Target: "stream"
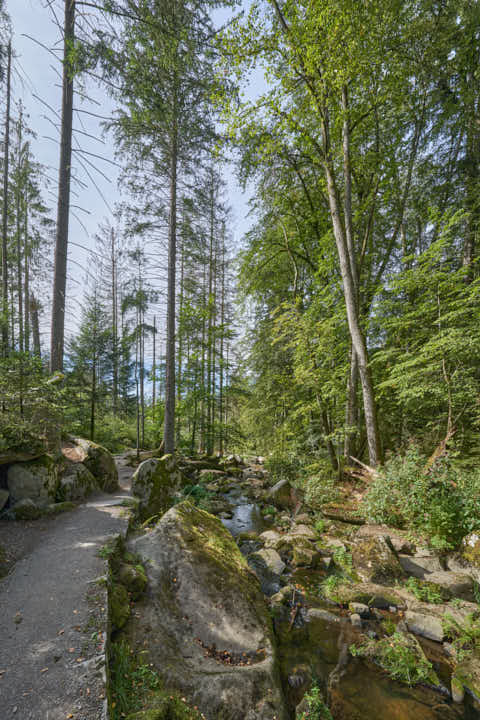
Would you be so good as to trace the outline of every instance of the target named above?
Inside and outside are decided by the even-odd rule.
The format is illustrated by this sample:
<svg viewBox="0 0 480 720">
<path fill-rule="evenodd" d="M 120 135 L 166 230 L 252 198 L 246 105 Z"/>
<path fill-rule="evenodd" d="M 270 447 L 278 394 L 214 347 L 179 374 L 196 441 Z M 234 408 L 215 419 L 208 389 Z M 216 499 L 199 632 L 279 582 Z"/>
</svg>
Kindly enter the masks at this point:
<svg viewBox="0 0 480 720">
<path fill-rule="evenodd" d="M 325 571 L 299 569 L 292 572 L 285 571 L 281 579 L 296 586 L 301 607 L 292 620 L 292 610 L 286 606 L 284 615 L 275 616 L 274 622 L 279 662 L 285 696 L 292 716 L 295 717 L 295 709 L 314 680 L 328 694 L 330 709 L 335 720 L 479 720 L 479 714 L 468 694 L 462 704 L 454 704 L 445 692 L 422 685 L 411 687 L 391 679 L 383 670 L 372 663 L 350 656 L 347 648 L 360 637 L 359 631 L 354 629 L 344 611 L 337 606 L 328 603 L 318 590 L 320 582 L 327 575 Z M 222 495 L 232 506 L 232 517 L 221 520 L 236 539 L 241 533 L 254 533 L 258 535 L 273 526 L 262 515 L 260 506 L 245 495 L 239 487 Z M 431 661 L 441 681 L 448 687 L 450 671 L 440 644 L 419 638 L 427 658 Z M 309 608 L 322 608 L 336 616 L 334 620 L 317 612 L 314 617 L 308 615 Z M 378 627 L 378 621 L 372 620 L 364 624 L 364 630 L 373 635 Z M 245 544 L 253 551 L 255 542 L 250 541 Z M 385 617 L 395 617 L 385 611 Z M 240 545 L 246 555 L 247 548 Z"/>
</svg>

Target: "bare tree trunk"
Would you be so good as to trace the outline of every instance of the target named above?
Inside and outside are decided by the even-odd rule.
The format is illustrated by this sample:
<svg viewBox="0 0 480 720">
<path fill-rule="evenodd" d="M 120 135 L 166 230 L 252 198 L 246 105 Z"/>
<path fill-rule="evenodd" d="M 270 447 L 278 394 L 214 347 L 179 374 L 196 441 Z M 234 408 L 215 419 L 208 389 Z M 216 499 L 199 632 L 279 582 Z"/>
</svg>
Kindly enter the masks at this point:
<svg viewBox="0 0 480 720">
<path fill-rule="evenodd" d="M 176 224 L 177 202 L 177 145 L 176 104 L 174 101 L 173 115 L 174 119 L 172 129 L 170 167 L 170 206 L 169 229 L 168 258 L 167 318 L 166 372 L 165 407 L 164 438 L 166 455 L 175 451 L 175 320 L 176 278 Z"/>
<path fill-rule="evenodd" d="M 91 397 L 90 420 L 90 440 L 94 441 L 95 431 L 95 417 L 96 395 L 96 356 L 94 355 L 92 367 L 92 374 Z"/>
<path fill-rule="evenodd" d="M 350 371 L 347 386 L 347 403 L 346 408 L 345 423 L 347 431 L 345 436 L 344 445 L 344 457 L 347 462 L 349 458 L 354 452 L 354 441 L 351 429 L 358 424 L 358 405 L 357 400 L 358 378 L 358 361 L 357 356 L 352 343 L 350 353 Z"/>
<path fill-rule="evenodd" d="M 73 113 L 73 69 L 71 65 L 70 57 L 75 39 L 75 0 L 65 0 L 64 43 L 62 111 L 58 198 L 53 295 L 51 333 L 51 345 L 50 368 L 51 372 L 63 371 L 67 263 L 71 169 Z"/>
<path fill-rule="evenodd" d="M 25 316 L 24 320 L 25 328 L 25 352 L 30 354 L 30 309 L 29 304 L 30 291 L 29 287 L 30 275 L 29 265 L 30 255 L 29 234 L 28 217 L 28 203 L 26 199 L 25 206 L 25 217 L 24 240 L 24 310 Z"/>
<path fill-rule="evenodd" d="M 35 297 L 31 294 L 29 303 L 30 309 L 30 313 L 32 330 L 33 348 L 34 355 L 41 361 L 41 346 L 40 342 L 39 319 L 39 306 L 38 302 Z"/>
<path fill-rule="evenodd" d="M 183 328 L 179 327 L 178 344 L 178 366 L 177 389 L 177 402 L 179 405 L 181 401 L 182 383 L 182 373 L 183 351 Z M 184 251 L 185 237 L 182 238 L 181 255 L 180 290 L 179 297 L 179 317 L 181 322 L 183 310 L 184 298 Z M 181 423 L 180 418 L 177 414 L 176 423 L 176 440 L 177 448 L 180 444 L 181 434 Z"/>
<path fill-rule="evenodd" d="M 224 360 L 223 356 L 224 350 L 224 334 L 225 312 L 225 226 L 224 224 L 222 242 L 223 240 L 221 267 L 221 316 L 220 353 L 220 358 L 219 369 L 220 373 L 219 386 L 219 448 L 220 454 L 223 454 L 223 441 L 224 437 L 223 426 L 223 389 L 224 367 Z"/>
<path fill-rule="evenodd" d="M 153 424 L 155 427 L 156 413 L 156 331 L 156 316 L 154 316 L 153 321 L 153 353 L 152 376 L 152 387 L 153 385 L 152 394 L 152 418 Z"/>
<path fill-rule="evenodd" d="M 112 323 L 113 345 L 113 413 L 115 417 L 118 411 L 118 368 L 119 364 L 118 359 L 118 305 L 117 270 L 116 266 L 117 260 L 117 256 L 115 242 L 115 235 L 113 227 L 111 230 L 111 252 L 112 274 L 111 290 L 112 292 Z"/>
<path fill-rule="evenodd" d="M 18 136 L 17 140 L 18 144 L 18 177 L 15 202 L 16 204 L 16 249 L 17 261 L 18 321 L 19 330 L 18 345 L 20 353 L 23 353 L 24 346 L 23 309 L 23 284 L 22 261 L 21 214 L 21 190 L 20 183 L 22 164 L 22 139 L 23 116 L 22 109 L 20 109 L 20 113 L 18 121 Z"/>
<path fill-rule="evenodd" d="M 2 351 L 3 357 L 7 357 L 9 348 L 8 335 L 8 246 L 7 242 L 8 224 L 8 184 L 9 162 L 10 119 L 11 89 L 11 61 L 12 51 L 11 42 L 9 40 L 7 54 L 7 88 L 6 109 L 4 151 L 3 186 L 2 236 L 2 317 L 1 321 L 2 329 Z"/>
</svg>

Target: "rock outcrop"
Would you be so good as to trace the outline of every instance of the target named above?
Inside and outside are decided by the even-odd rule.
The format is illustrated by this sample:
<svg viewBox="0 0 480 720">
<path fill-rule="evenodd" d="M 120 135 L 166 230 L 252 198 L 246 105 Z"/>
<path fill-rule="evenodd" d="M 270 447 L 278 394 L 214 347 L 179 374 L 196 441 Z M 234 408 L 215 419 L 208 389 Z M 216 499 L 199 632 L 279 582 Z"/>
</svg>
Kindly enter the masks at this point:
<svg viewBox="0 0 480 720">
<path fill-rule="evenodd" d="M 55 500 L 58 481 L 56 464 L 50 456 L 45 455 L 35 460 L 9 465 L 7 476 L 8 489 L 10 496 L 10 505 L 13 506 L 19 502 L 28 499 L 40 507 L 44 507 Z"/>
<path fill-rule="evenodd" d="M 140 464 L 132 478 L 132 494 L 139 499 L 138 512 L 141 520 L 145 520 L 165 512 L 171 505 L 182 484 L 182 476 L 177 467 L 175 459 L 172 455 L 166 455 L 160 459 L 153 458 L 146 460 Z"/>
<path fill-rule="evenodd" d="M 62 452 L 65 457 L 72 462 L 77 463 L 82 463 L 90 472 L 94 477 L 99 487 L 106 492 L 115 492 L 118 488 L 118 473 L 115 461 L 112 455 L 106 448 L 91 441 L 81 438 L 76 438 L 70 443 L 69 443 L 62 448 Z"/>
<path fill-rule="evenodd" d="M 143 557 L 149 582 L 146 594 L 140 602 L 138 617 L 132 618 L 129 626 L 132 639 L 146 652 L 166 687 L 181 692 L 209 718 L 227 720 L 283 720 L 287 717 L 281 688 L 274 658 L 271 623 L 259 584 L 229 533 L 215 517 L 185 502 L 170 509 L 151 532 L 133 541 L 133 550 Z"/>
</svg>

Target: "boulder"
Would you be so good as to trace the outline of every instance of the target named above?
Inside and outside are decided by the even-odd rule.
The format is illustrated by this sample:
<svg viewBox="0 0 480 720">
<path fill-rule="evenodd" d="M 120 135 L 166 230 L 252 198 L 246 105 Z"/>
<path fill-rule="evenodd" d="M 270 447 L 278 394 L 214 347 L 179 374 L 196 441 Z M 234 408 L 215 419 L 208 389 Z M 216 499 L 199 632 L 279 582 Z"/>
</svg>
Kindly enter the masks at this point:
<svg viewBox="0 0 480 720">
<path fill-rule="evenodd" d="M 406 537 L 407 533 L 403 531 L 389 527 L 385 525 L 362 525 L 355 534 L 355 540 L 361 540 L 373 537 L 383 537 L 388 538 L 388 540 L 395 552 L 407 555 L 413 555 L 415 552 L 415 545 Z"/>
<path fill-rule="evenodd" d="M 65 469 L 61 472 L 57 494 L 59 498 L 69 501 L 83 500 L 94 491 L 97 487 L 96 479 L 83 463 L 79 463 L 67 462 Z"/>
<path fill-rule="evenodd" d="M 38 519 L 42 514 L 42 509 L 29 498 L 22 499 L 12 507 L 10 512 L 15 520 L 28 521 Z"/>
<path fill-rule="evenodd" d="M 307 539 L 302 542 L 298 542 L 293 546 L 292 565 L 294 568 L 303 567 L 308 567 L 312 568 L 316 567 L 321 557 L 319 552 Z"/>
<path fill-rule="evenodd" d="M 452 697 L 457 703 L 463 700 L 462 694 L 466 689 L 478 704 L 480 701 L 480 654 L 477 650 L 470 654 L 458 664 L 452 676 Z"/>
<path fill-rule="evenodd" d="M 294 509 L 300 501 L 300 494 L 298 490 L 292 486 L 288 480 L 281 480 L 274 485 L 269 491 L 267 495 L 267 501 L 281 509 Z"/>
<path fill-rule="evenodd" d="M 475 602 L 474 585 L 473 579 L 468 575 L 464 573 L 460 573 L 444 571 L 430 573 L 427 577 L 429 582 L 434 583 L 439 586 L 443 590 L 446 597 L 459 598 L 471 602 Z"/>
<path fill-rule="evenodd" d="M 0 488 L 0 512 L 4 508 L 8 501 L 9 497 L 9 493 L 7 490 L 3 489 Z"/>
<path fill-rule="evenodd" d="M 132 478 L 132 494 L 139 499 L 138 510 L 140 519 L 144 521 L 149 518 L 164 512 L 171 506 L 176 494 L 182 485 L 182 476 L 177 467 L 173 455 L 166 455 L 160 459 L 152 458 L 144 461 L 138 467 Z"/>
<path fill-rule="evenodd" d="M 442 572 L 444 569 L 438 556 L 421 552 L 412 557 L 408 555 L 399 554 L 398 558 L 401 566 L 406 573 L 420 579 L 430 579 L 426 577 L 431 573 L 436 572 Z"/>
<path fill-rule="evenodd" d="M 27 499 L 31 500 L 39 507 L 45 506 L 52 502 L 55 498 L 57 490 L 57 469 L 52 457 L 45 455 L 32 461 L 10 465 L 7 474 L 7 482 L 10 495 L 10 504 L 14 505 L 23 500 Z"/>
<path fill-rule="evenodd" d="M 464 538 L 462 542 L 462 552 L 463 556 L 469 563 L 478 568 L 480 568 L 480 530 L 471 533 Z"/>
<path fill-rule="evenodd" d="M 304 524 L 294 524 L 291 528 L 289 534 L 295 537 L 302 537 L 313 540 L 317 539 L 317 534 L 311 527 Z"/>
<path fill-rule="evenodd" d="M 150 533 L 132 541 L 133 549 L 143 557 L 149 582 L 142 604 L 142 612 L 130 619 L 131 635 L 140 649 L 148 651 L 148 660 L 159 675 L 165 687 L 179 692 L 208 717 L 230 720 L 286 720 L 287 714 L 274 655 L 273 635 L 270 618 L 258 581 L 252 573 L 230 534 L 216 518 L 184 501 L 170 509 Z"/>
<path fill-rule="evenodd" d="M 272 549 L 264 549 L 250 554 L 247 559 L 249 567 L 253 570 L 259 581 L 263 593 L 268 596 L 272 596 L 278 592 L 283 584 L 280 576 L 286 566 L 277 552 Z"/>
<path fill-rule="evenodd" d="M 118 473 L 114 458 L 110 452 L 105 448 L 89 440 L 81 438 L 75 438 L 72 442 L 65 445 L 62 449 L 63 455 L 69 460 L 76 463 L 82 463 L 90 472 L 96 480 L 99 487 L 106 492 L 115 492 L 118 488 Z"/>
<path fill-rule="evenodd" d="M 393 583 L 397 580 L 403 578 L 404 572 L 400 564 L 396 555 L 386 540 L 384 536 L 376 536 L 357 541 L 352 549 L 352 556 L 354 568 L 362 581 L 383 584 Z"/>
<path fill-rule="evenodd" d="M 409 631 L 415 634 L 437 642 L 442 642 L 445 636 L 442 622 L 442 618 L 436 615 L 408 610 L 405 614 L 405 620 Z"/>
<path fill-rule="evenodd" d="M 281 543 L 282 539 L 282 534 L 274 530 L 267 530 L 259 535 L 259 540 L 263 542 L 265 548 L 270 548 L 277 549 L 277 546 Z"/>
</svg>

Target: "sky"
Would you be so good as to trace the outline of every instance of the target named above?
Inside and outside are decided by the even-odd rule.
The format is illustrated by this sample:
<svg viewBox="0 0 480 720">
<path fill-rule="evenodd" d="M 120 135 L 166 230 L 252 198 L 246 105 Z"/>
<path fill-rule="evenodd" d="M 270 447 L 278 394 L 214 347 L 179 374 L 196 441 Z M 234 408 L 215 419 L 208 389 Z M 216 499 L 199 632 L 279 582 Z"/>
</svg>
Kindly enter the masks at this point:
<svg viewBox="0 0 480 720">
<path fill-rule="evenodd" d="M 77 182 L 72 183 L 69 244 L 66 333 L 71 335 L 78 326 L 82 293 L 88 262 L 88 250 L 94 246 L 94 236 L 100 222 L 112 216 L 112 210 L 121 199 L 118 181 L 119 169 L 115 163 L 114 149 L 111 137 L 102 135 L 101 120 L 88 115 L 86 111 L 109 117 L 115 107 L 104 89 L 90 81 L 80 89 L 92 100 L 87 100 L 77 93 L 75 98 L 74 135 L 73 173 L 86 187 Z M 54 0 L 50 8 L 47 0 L 7 0 L 7 8 L 12 21 L 15 58 L 13 65 L 12 89 L 14 103 L 21 99 L 28 115 L 28 123 L 38 136 L 31 144 L 34 158 L 46 166 L 50 187 L 45 189 L 45 199 L 52 209 L 52 217 L 56 218 L 56 193 L 59 152 L 59 132 L 58 128 L 61 98 L 60 61 L 62 44 L 60 31 L 55 21 L 63 21 L 63 0 Z M 229 203 L 233 209 L 233 224 L 231 228 L 235 245 L 239 245 L 244 234 L 250 225 L 248 214 L 248 193 L 241 191 L 232 166 L 226 173 Z M 49 317 L 42 317 L 42 334 L 48 335 Z M 106 159 L 101 160 L 92 155 L 99 155 Z M 89 138 L 85 133 L 99 139 Z"/>
</svg>

